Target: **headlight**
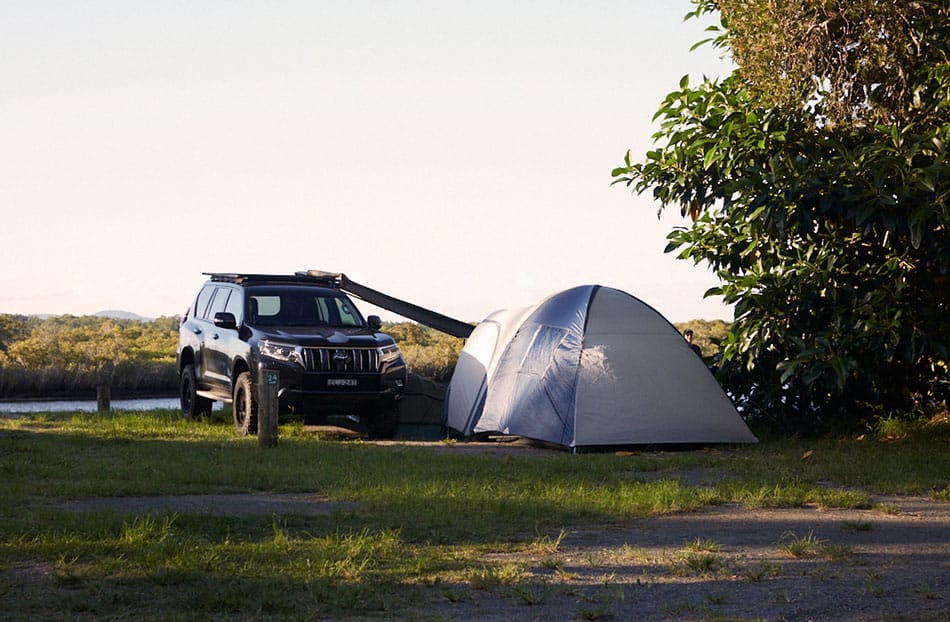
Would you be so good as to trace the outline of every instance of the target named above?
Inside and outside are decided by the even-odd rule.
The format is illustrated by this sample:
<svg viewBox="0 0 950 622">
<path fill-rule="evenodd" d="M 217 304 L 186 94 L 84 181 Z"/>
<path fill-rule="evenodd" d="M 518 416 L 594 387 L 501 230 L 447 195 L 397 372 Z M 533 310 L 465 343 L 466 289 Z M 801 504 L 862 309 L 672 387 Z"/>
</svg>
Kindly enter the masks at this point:
<svg viewBox="0 0 950 622">
<path fill-rule="evenodd" d="M 301 359 L 297 351 L 296 346 L 292 345 L 269 341 L 262 341 L 259 345 L 261 355 L 280 361 L 301 363 Z"/>
<path fill-rule="evenodd" d="M 387 363 L 396 360 L 400 357 L 400 351 L 397 345 L 391 344 L 379 348 L 380 360 L 383 363 Z"/>
</svg>

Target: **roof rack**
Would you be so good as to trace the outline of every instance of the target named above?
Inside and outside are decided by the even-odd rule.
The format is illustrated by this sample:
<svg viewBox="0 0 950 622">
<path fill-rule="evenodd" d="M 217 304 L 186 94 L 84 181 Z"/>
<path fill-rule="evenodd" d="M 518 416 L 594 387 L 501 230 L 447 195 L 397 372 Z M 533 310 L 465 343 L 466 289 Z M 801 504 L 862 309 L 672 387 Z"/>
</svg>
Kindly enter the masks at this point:
<svg viewBox="0 0 950 622">
<path fill-rule="evenodd" d="M 345 274 L 328 272 L 317 270 L 299 271 L 292 275 L 277 275 L 203 272 L 211 281 L 243 284 L 251 282 L 258 283 L 306 283 L 341 290 L 360 299 L 456 337 L 468 338 L 474 329 L 472 325 L 393 297 L 350 280 Z"/>
<path fill-rule="evenodd" d="M 246 274 L 240 273 L 221 273 L 203 272 L 214 282 L 224 282 L 242 284 L 253 282 L 262 283 L 307 283 L 336 288 L 340 288 L 340 280 L 333 275 L 328 274 L 318 275 L 312 275 L 301 271 L 291 275 Z"/>
</svg>

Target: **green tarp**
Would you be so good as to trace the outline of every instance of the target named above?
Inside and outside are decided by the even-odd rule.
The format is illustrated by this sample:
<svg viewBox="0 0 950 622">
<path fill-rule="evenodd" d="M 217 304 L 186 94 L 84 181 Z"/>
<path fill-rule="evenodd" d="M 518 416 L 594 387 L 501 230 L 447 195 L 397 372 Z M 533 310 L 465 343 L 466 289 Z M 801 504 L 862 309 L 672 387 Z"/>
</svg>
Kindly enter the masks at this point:
<svg viewBox="0 0 950 622">
<path fill-rule="evenodd" d="M 421 376 L 410 373 L 407 380 L 407 385 L 400 403 L 400 421 L 398 437 L 403 438 L 413 438 L 427 440 L 434 440 L 442 437 L 442 410 L 445 393 L 445 389 L 437 383 Z"/>
</svg>

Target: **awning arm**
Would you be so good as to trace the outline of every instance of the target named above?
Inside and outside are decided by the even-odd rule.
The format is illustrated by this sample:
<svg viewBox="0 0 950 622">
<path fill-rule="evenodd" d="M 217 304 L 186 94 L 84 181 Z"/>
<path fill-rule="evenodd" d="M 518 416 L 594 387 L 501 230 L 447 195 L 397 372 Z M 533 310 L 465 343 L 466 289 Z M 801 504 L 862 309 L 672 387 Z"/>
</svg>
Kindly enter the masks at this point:
<svg viewBox="0 0 950 622">
<path fill-rule="evenodd" d="M 309 270 L 305 274 L 315 277 L 330 277 L 338 281 L 340 289 L 354 296 L 379 307 L 383 308 L 424 325 L 459 338 L 468 338 L 474 329 L 474 325 L 457 320 L 436 312 L 393 297 L 357 283 L 348 278 L 344 273 L 330 273 L 318 270 Z"/>
</svg>

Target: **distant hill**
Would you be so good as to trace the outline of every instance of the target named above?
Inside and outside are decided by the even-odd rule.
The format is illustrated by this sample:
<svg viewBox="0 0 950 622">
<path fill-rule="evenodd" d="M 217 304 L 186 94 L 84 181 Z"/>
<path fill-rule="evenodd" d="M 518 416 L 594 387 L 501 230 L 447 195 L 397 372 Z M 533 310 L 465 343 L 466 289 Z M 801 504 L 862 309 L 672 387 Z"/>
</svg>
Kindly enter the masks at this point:
<svg viewBox="0 0 950 622">
<path fill-rule="evenodd" d="M 120 310 L 103 310 L 94 314 L 94 316 L 104 318 L 126 320 L 134 320 L 144 322 L 152 321 L 152 318 L 147 318 L 131 312 Z"/>
</svg>

